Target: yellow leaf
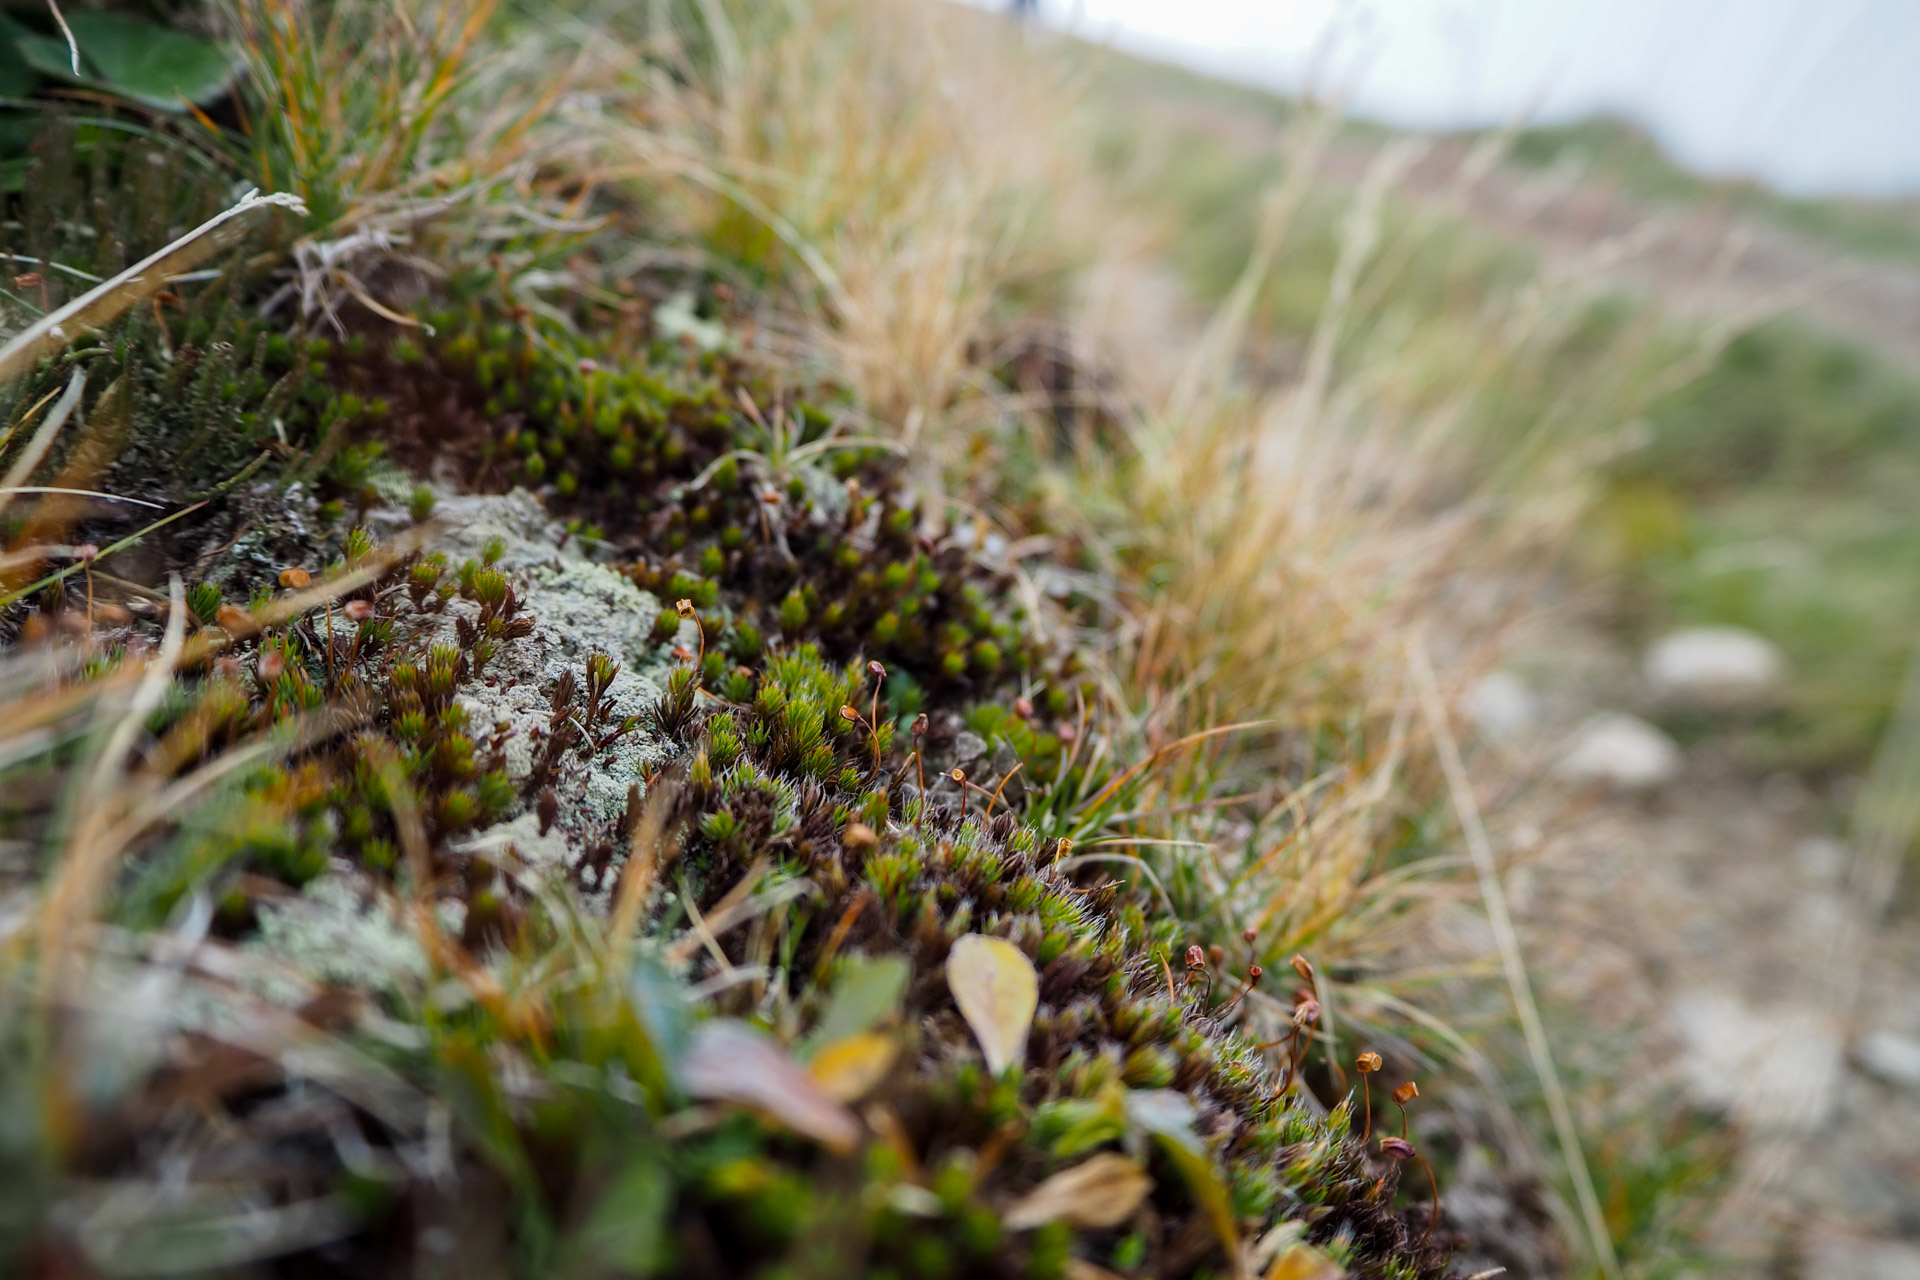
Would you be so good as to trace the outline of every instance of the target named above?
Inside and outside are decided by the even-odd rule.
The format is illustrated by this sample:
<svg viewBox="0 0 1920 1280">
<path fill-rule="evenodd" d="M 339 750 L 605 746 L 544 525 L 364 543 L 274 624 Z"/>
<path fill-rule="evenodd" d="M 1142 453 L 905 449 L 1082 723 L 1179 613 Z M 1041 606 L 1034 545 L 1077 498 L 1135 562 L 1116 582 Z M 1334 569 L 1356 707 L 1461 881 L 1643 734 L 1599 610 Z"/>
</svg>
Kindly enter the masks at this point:
<svg viewBox="0 0 1920 1280">
<path fill-rule="evenodd" d="M 981 1046 L 990 1073 L 997 1076 L 1010 1065 L 1022 1062 L 1038 999 L 1038 977 L 1028 957 L 1016 946 L 1003 940 L 970 933 L 956 941 L 946 963 L 948 985 L 961 1012 Z"/>
<path fill-rule="evenodd" d="M 1345 1274 L 1344 1270 L 1322 1251 L 1309 1245 L 1296 1243 L 1285 1250 L 1266 1272 L 1265 1280 L 1342 1280 Z"/>
<path fill-rule="evenodd" d="M 851 1103 L 863 1097 L 880 1083 L 894 1063 L 898 1046 L 891 1036 L 876 1032 L 862 1032 L 837 1040 L 819 1049 L 809 1065 L 809 1072 L 824 1093 L 840 1102 Z"/>
<path fill-rule="evenodd" d="M 1152 1187 L 1152 1180 L 1134 1161 L 1115 1153 L 1103 1153 L 1049 1178 L 1010 1207 L 1004 1217 L 1007 1227 L 1023 1231 L 1058 1219 L 1084 1228 L 1104 1228 L 1118 1225 L 1132 1215 Z"/>
</svg>

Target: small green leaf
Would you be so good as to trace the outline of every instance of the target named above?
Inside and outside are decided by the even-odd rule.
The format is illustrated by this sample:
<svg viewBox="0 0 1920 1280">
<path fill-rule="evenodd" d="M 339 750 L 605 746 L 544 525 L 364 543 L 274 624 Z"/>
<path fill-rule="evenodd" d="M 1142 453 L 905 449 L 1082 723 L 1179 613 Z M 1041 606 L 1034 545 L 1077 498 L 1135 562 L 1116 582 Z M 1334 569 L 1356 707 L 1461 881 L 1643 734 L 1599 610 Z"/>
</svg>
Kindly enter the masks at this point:
<svg viewBox="0 0 1920 1280">
<path fill-rule="evenodd" d="M 1036 1109 L 1032 1132 L 1036 1141 L 1058 1158 L 1069 1159 L 1124 1137 L 1127 1129 L 1124 1088 L 1116 1082 L 1110 1082 L 1093 1097 L 1085 1099 L 1060 1099 L 1042 1104 Z"/>
<path fill-rule="evenodd" d="M 691 1013 L 687 1006 L 684 988 L 660 962 L 652 957 L 643 955 L 635 961 L 629 977 L 628 998 L 643 1044 L 638 1046 L 643 1060 L 649 1060 L 659 1073 L 655 1079 L 645 1081 L 649 1086 L 658 1087 L 677 1077 L 678 1064 L 688 1042 Z"/>
<path fill-rule="evenodd" d="M 64 39 L 35 35 L 20 36 L 14 43 L 26 62 L 41 73 L 70 82 L 77 81 L 163 111 L 180 111 L 183 100 L 202 106 L 224 95 L 232 79 L 233 67 L 220 47 L 195 36 L 123 15 L 96 11 L 77 11 L 67 20 L 82 55 L 81 75 L 73 74 L 70 49 Z"/>
<path fill-rule="evenodd" d="M 63 39 L 28 33 L 16 36 L 12 43 L 23 61 L 36 71 L 44 75 L 54 76 L 71 82 L 77 80 L 84 82 L 84 76 L 77 77 L 73 74 L 69 47 Z"/>
<path fill-rule="evenodd" d="M 604 1191 L 574 1243 L 586 1256 L 586 1260 L 599 1265 L 589 1269 L 649 1275 L 664 1261 L 668 1215 L 672 1200 L 670 1178 L 653 1152 L 643 1152 L 633 1158 Z"/>
<path fill-rule="evenodd" d="M 890 955 L 851 960 L 836 986 L 819 1026 L 805 1040 L 797 1056 L 805 1062 L 821 1047 L 869 1030 L 896 1015 L 910 975 L 909 965 L 903 956 Z"/>
<path fill-rule="evenodd" d="M 1231 1257 L 1239 1247 L 1239 1235 L 1228 1188 L 1192 1125 L 1197 1113 L 1188 1098 L 1174 1090 L 1138 1090 L 1129 1092 L 1126 1101 L 1127 1114 L 1134 1124 L 1157 1140 L 1187 1184 L 1190 1191 L 1206 1215 L 1218 1239 Z"/>
<path fill-rule="evenodd" d="M 0 98 L 24 98 L 32 92 L 39 78 L 16 44 L 18 38 L 29 33 L 18 24 L 0 14 Z"/>
</svg>

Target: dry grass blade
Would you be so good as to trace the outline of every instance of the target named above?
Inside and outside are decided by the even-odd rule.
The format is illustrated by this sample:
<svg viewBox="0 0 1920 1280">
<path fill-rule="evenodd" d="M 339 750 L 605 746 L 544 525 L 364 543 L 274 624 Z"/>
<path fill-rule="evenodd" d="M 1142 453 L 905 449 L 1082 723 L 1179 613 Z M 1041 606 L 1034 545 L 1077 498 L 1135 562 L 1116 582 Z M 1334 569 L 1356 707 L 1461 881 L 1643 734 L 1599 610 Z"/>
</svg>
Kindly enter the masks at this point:
<svg viewBox="0 0 1920 1280">
<path fill-rule="evenodd" d="M 1226 380 L 1229 363 L 1244 339 L 1256 299 L 1273 271 L 1340 116 L 1336 112 L 1321 108 L 1314 110 L 1304 125 L 1288 131 L 1286 177 L 1264 197 L 1261 221 L 1252 252 L 1224 303 L 1218 308 L 1182 370 L 1165 407 L 1166 420 L 1178 423 L 1193 418 Z"/>
<path fill-rule="evenodd" d="M 668 950 L 667 957 L 672 964 L 684 963 L 703 947 L 723 971 L 735 968 L 719 946 L 718 937 L 741 924 L 776 909 L 785 903 L 816 892 L 811 882 L 803 879 L 784 880 L 761 892 L 754 892 L 757 885 L 773 868 L 773 864 L 764 858 L 751 866 L 705 916 L 690 902 L 686 903 L 692 926 L 691 930 Z"/>
<path fill-rule="evenodd" d="M 74 977 L 77 933 L 89 919 L 124 847 L 109 837 L 126 798 L 120 793 L 131 750 L 149 715 L 167 689 L 185 642 L 186 607 L 183 588 L 177 576 L 170 581 L 170 615 L 159 652 L 148 660 L 125 706 L 93 757 L 92 766 L 75 799 L 72 828 L 55 875 L 38 914 L 43 994 Z"/>
<path fill-rule="evenodd" d="M 140 499 L 93 490 L 52 486 L 38 486 L 20 485 L 16 486 L 0 486 L 0 497 L 8 497 L 18 494 L 38 494 L 85 497 L 146 507 L 152 509 L 163 509 L 161 504 Z"/>
<path fill-rule="evenodd" d="M 975 363 L 996 307 L 1011 287 L 1052 287 L 1075 248 L 1052 239 L 1062 204 L 1079 204 L 1090 185 L 1058 180 L 1082 160 L 1053 131 L 1071 109 L 1056 76 L 1004 24 L 960 6 L 822 0 L 800 7 L 701 4 L 693 51 L 659 23 L 648 62 L 671 65 L 676 75 L 624 65 L 610 81 L 627 118 L 593 117 L 590 127 L 600 142 L 596 174 L 644 185 L 650 210 L 659 207 L 708 251 L 784 281 L 789 294 L 781 331 L 791 336 L 798 320 L 806 353 L 825 356 L 854 389 L 862 411 L 922 447 L 914 457 L 930 490 L 945 480 L 938 463 L 963 456 L 970 406 L 992 398 Z M 875 120 L 888 121 L 885 145 L 875 145 Z"/>
<path fill-rule="evenodd" d="M 15 493 L 22 492 L 24 485 L 47 452 L 52 443 L 80 402 L 87 380 L 84 369 L 75 369 L 53 410 L 0 481 L 0 510 L 4 510 Z"/>
<path fill-rule="evenodd" d="M 272 739 L 226 749 L 192 773 L 172 783 L 132 811 L 123 824 L 112 832 L 111 841 L 124 847 L 144 831 L 183 811 L 184 807 L 219 782 L 252 765 L 274 757 L 307 751 L 365 722 L 363 714 L 336 704 L 305 714 Z"/>
<path fill-rule="evenodd" d="M 1084 806 L 1091 811 L 1096 811 L 1129 783 L 1154 769 L 1167 758 L 1185 749 L 1215 738 L 1274 725 L 1275 721 L 1251 721 L 1218 726 L 1189 733 L 1155 750 L 1146 758 L 1120 772 Z"/>
<path fill-rule="evenodd" d="M 47 0 L 47 6 L 59 29 L 67 46 L 71 73 L 77 78 L 83 74 L 79 46 L 70 25 L 56 0 Z"/>
<path fill-rule="evenodd" d="M 92 564 L 135 545 L 148 535 L 205 507 L 208 503 L 200 502 L 183 508 L 101 549 L 93 556 L 75 559 L 75 563 L 24 586 L 0 595 L 0 607 L 4 607 L 33 593 L 86 569 Z"/>
<path fill-rule="evenodd" d="M 640 917 L 660 869 L 672 859 L 678 836 L 667 827 L 681 788 L 676 778 L 658 780 L 649 788 L 643 808 L 634 816 L 629 853 L 619 880 L 608 935 L 617 968 L 621 966 L 637 932 Z"/>
<path fill-rule="evenodd" d="M 192 270 L 230 243 L 238 222 L 248 215 L 270 208 L 282 208 L 303 214 L 306 208 L 298 197 L 283 193 L 262 194 L 250 191 L 241 200 L 166 246 L 44 316 L 0 348 L 0 383 L 21 375 L 45 355 L 61 349 L 82 333 L 100 328 L 165 287 L 171 276 Z"/>
<path fill-rule="evenodd" d="M 1449 717 L 1423 643 L 1416 636 L 1409 641 L 1409 666 L 1483 894 L 1483 899 L 1532 1064 L 1539 1079 L 1580 1209 L 1595 1263 L 1603 1275 L 1613 1280 L 1621 1275 L 1620 1267 L 1530 984 L 1519 942 L 1472 785 L 1449 725 Z"/>
</svg>

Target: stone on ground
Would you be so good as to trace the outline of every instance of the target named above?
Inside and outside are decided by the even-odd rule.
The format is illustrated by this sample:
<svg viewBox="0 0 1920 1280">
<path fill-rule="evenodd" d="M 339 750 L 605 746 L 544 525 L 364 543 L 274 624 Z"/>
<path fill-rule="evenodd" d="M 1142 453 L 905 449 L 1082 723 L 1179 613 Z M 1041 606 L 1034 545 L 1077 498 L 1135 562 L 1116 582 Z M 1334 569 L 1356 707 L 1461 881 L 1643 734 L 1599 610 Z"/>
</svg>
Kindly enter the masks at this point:
<svg viewBox="0 0 1920 1280">
<path fill-rule="evenodd" d="M 1866 1073 L 1888 1084 L 1911 1090 L 1920 1090 L 1920 1038 L 1883 1030 L 1870 1033 L 1862 1037 L 1855 1047 L 1854 1058 L 1857 1065 Z"/>
<path fill-rule="evenodd" d="M 1819 1241 L 1807 1251 L 1801 1274 L 1809 1278 L 1816 1277 L 1852 1280 L 1920 1280 L 1920 1248 L 1908 1243 L 1854 1238 L 1830 1237 Z"/>
<path fill-rule="evenodd" d="M 1843 1070 L 1843 1041 L 1832 1019 L 1823 1011 L 1794 1004 L 1754 1005 L 1724 990 L 1701 989 L 1679 992 L 1669 1004 L 1673 1026 L 1686 1047 L 1682 1068 L 1689 1092 L 1699 1104 L 1719 1110 L 1755 1132 L 1807 1133 L 1831 1112 Z"/>
<path fill-rule="evenodd" d="M 1602 712 L 1591 717 L 1575 730 L 1556 766 L 1556 773 L 1574 783 L 1596 783 L 1624 791 L 1648 790 L 1673 780 L 1683 763 L 1678 746 L 1662 730 L 1644 720 L 1626 713 Z"/>
<path fill-rule="evenodd" d="M 1658 698 L 1673 705 L 1701 709 L 1729 709 L 1763 704 L 1777 693 L 1786 676 L 1786 663 L 1778 648 L 1759 634 L 1736 627 L 1698 627 L 1679 630 L 1662 638 L 1647 651 L 1643 667 L 1645 678 Z"/>
<path fill-rule="evenodd" d="M 1513 744 L 1524 738 L 1536 727 L 1539 717 L 1538 699 L 1524 680 L 1512 671 L 1495 670 L 1483 677 L 1468 694 L 1467 710 L 1479 735 L 1487 741 L 1502 744 Z"/>
</svg>

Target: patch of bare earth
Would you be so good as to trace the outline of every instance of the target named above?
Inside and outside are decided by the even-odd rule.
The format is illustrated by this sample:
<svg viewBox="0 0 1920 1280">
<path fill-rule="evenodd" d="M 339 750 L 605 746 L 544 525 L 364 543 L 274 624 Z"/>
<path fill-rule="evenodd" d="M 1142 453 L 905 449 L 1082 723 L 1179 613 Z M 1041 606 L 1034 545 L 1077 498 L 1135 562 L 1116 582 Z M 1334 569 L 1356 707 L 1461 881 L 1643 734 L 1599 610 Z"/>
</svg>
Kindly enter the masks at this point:
<svg viewBox="0 0 1920 1280">
<path fill-rule="evenodd" d="M 1909 903 L 1883 918 L 1858 876 L 1865 852 L 1846 829 L 1857 781 L 1813 786 L 1788 772 L 1755 777 L 1730 762 L 1711 742 L 1681 751 L 1662 782 L 1624 786 L 1597 779 L 1578 785 L 1551 776 L 1597 710 L 1651 711 L 1653 702 L 1636 662 L 1596 629 L 1573 625 L 1538 636 L 1518 658 L 1537 699 L 1533 724 L 1504 748 L 1511 762 L 1535 762 L 1517 777 L 1506 826 L 1538 840 L 1509 877 L 1535 980 L 1551 1006 L 1574 1013 L 1580 1032 L 1560 1035 L 1556 1048 L 1575 1078 L 1605 1073 L 1612 1105 L 1655 1115 L 1688 1108 L 1724 1123 L 1737 1138 L 1732 1184 L 1710 1216 L 1706 1243 L 1741 1275 L 1920 1279 L 1920 938 Z"/>
</svg>

